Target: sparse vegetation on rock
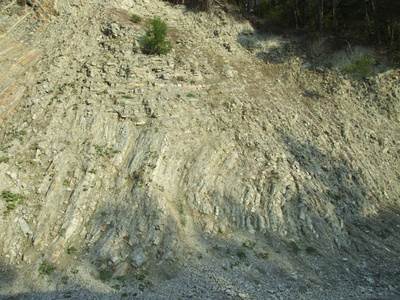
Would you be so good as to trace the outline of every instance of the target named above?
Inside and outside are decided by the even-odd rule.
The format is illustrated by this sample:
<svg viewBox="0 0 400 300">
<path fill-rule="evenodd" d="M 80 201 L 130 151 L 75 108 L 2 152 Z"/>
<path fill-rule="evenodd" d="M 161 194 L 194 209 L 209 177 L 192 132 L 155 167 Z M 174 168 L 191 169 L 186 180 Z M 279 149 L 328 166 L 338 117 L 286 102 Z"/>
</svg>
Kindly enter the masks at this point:
<svg viewBox="0 0 400 300">
<path fill-rule="evenodd" d="M 25 6 L 26 4 L 26 0 L 17 0 L 17 4 L 21 6 Z"/>
<path fill-rule="evenodd" d="M 139 15 L 133 13 L 131 16 L 130 20 L 134 23 L 139 23 L 143 20 L 142 19 Z"/>
</svg>

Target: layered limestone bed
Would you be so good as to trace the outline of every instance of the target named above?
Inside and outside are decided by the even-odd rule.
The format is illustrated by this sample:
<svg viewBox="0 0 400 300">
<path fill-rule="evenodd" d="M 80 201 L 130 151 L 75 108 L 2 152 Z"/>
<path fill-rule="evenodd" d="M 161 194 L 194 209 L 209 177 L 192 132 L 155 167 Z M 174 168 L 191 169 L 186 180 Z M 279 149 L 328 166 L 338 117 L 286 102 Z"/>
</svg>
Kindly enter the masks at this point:
<svg viewBox="0 0 400 300">
<path fill-rule="evenodd" d="M 237 13 L 219 8 L 208 14 L 158 1 L 30 1 L 22 8 L 14 1 L 2 2 L 1 70 L 0 184 L 1 200 L 0 232 L 1 296 L 25 299 L 138 297 L 153 299 L 199 298 L 284 299 L 363 299 L 390 294 L 395 298 L 399 275 L 400 185 L 399 71 L 385 66 L 384 59 L 372 50 L 360 47 L 342 48 L 324 57 L 330 46 L 329 38 L 312 41 L 300 38 L 255 32 L 251 24 Z M 148 56 L 141 53 L 139 42 L 145 31 L 145 20 L 157 15 L 167 22 L 174 50 L 165 56 Z M 366 54 L 374 56 L 383 63 L 373 66 L 378 73 L 362 81 L 346 77 L 337 69 Z M 130 22 L 132 12 L 145 19 L 139 23 Z"/>
</svg>

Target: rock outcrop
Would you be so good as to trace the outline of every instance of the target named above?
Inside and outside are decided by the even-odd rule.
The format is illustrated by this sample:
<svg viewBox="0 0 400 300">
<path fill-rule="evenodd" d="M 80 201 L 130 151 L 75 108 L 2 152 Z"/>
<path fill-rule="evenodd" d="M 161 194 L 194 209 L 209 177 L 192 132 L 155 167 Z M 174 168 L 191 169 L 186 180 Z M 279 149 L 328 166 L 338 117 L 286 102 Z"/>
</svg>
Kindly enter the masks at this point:
<svg viewBox="0 0 400 300">
<path fill-rule="evenodd" d="M 231 258 L 230 249 L 247 249 L 258 259 L 251 264 L 261 264 L 269 254 L 276 265 L 285 256 L 289 260 L 280 264 L 294 271 L 299 250 L 321 253 L 321 259 L 338 270 L 322 270 L 342 283 L 349 257 L 354 264 L 353 281 L 359 280 L 356 273 L 368 275 L 380 262 L 385 270 L 378 289 L 376 279 L 367 281 L 375 288 L 357 291 L 356 298 L 365 292 L 375 295 L 393 289 L 398 265 L 400 188 L 399 71 L 386 69 L 364 81 L 351 80 L 334 67 L 335 60 L 326 67 L 320 57 L 307 56 L 307 47 L 298 39 L 256 33 L 249 22 L 219 9 L 210 14 L 158 1 L 70 1 L 29 1 L 30 5 L 18 8 L 16 1 L 3 4 L 3 34 L 0 38 L 1 84 L 0 188 L 3 196 L 0 207 L 4 213 L 0 218 L 0 262 L 5 266 L 13 266 L 22 274 L 28 274 L 29 285 L 11 284 L 1 287 L 5 295 L 37 290 L 60 289 L 66 274 L 72 271 L 81 286 L 100 292 L 111 293 L 110 281 L 129 277 L 137 280 L 139 291 L 158 289 L 143 278 L 145 272 L 157 279 L 170 279 L 203 254 L 210 262 L 221 254 L 208 251 L 229 244 L 225 256 Z M 133 12 L 146 19 L 158 14 L 167 22 L 175 48 L 166 56 L 147 56 L 141 53 L 138 42 L 144 31 L 144 22 L 136 24 L 129 20 Z M 242 293 L 226 287 L 222 292 L 226 297 L 256 297 L 262 290 Z M 43 278 L 54 271 L 58 272 L 54 282 L 43 283 Z M 310 273 L 307 254 L 301 262 Z M 292 296 L 296 293 L 283 289 L 281 295 Z M 316 279 L 322 287 L 330 280 Z M 305 284 L 296 277 L 295 287 Z M 367 263 L 364 255 L 376 257 Z"/>
</svg>

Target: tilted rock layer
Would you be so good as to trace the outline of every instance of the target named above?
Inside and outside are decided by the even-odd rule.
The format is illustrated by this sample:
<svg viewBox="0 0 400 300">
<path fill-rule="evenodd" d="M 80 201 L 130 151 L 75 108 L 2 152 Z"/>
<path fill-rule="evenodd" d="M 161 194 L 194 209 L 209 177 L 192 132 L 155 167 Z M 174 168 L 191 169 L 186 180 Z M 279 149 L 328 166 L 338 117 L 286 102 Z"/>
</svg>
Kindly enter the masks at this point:
<svg viewBox="0 0 400 300">
<path fill-rule="evenodd" d="M 32 1 L 22 8 L 15 2 L 2 3 L 1 85 L 0 187 L 2 194 L 0 225 L 0 262 L 6 266 L 15 266 L 19 272 L 29 271 L 34 278 L 55 268 L 60 272 L 74 268 L 90 269 L 89 275 L 101 279 L 119 278 L 153 268 L 183 267 L 211 239 L 223 240 L 246 248 L 263 247 L 280 247 L 275 244 L 282 243 L 297 253 L 297 245 L 311 252 L 316 249 L 328 257 L 350 252 L 354 259 L 369 249 L 365 242 L 383 257 L 394 259 L 399 250 L 399 227 L 400 183 L 399 71 L 382 67 L 379 74 L 360 81 L 344 77 L 337 68 L 342 62 L 332 59 L 327 67 L 320 56 L 308 50 L 300 39 L 255 33 L 249 22 L 221 9 L 208 13 L 199 13 L 183 6 L 175 6 L 159 1 Z M 138 42 L 145 31 L 145 20 L 156 15 L 166 21 L 174 48 L 170 54 L 163 56 L 147 56 L 141 53 Z M 3 287 L 5 294 L 29 291 L 30 287 Z M 8 201 L 4 190 L 25 197 L 14 202 Z M 369 230 L 359 226 L 385 222 L 384 215 L 388 224 Z M 130 21 L 132 12 L 145 19 L 138 24 Z M 39 278 L 33 279 L 32 288 L 43 289 Z M 363 48 L 350 50 L 354 61 Z"/>
</svg>

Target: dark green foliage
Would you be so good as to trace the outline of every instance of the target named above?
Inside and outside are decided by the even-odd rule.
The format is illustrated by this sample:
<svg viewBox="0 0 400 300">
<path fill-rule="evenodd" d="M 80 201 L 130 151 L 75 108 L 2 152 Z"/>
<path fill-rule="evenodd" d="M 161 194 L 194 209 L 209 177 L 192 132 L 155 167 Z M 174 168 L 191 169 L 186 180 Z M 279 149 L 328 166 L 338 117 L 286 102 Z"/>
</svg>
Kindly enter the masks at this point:
<svg viewBox="0 0 400 300">
<path fill-rule="evenodd" d="M 247 256 L 246 256 L 245 252 L 241 251 L 243 250 L 238 250 L 236 254 L 237 255 L 239 259 L 244 260 L 242 259 L 246 259 Z"/>
<path fill-rule="evenodd" d="M 178 206 L 178 210 L 180 215 L 184 215 L 185 213 L 184 209 L 183 204 L 181 201 Z"/>
<path fill-rule="evenodd" d="M 72 255 L 76 253 L 77 249 L 74 247 L 69 247 L 67 250 L 67 254 Z"/>
<path fill-rule="evenodd" d="M 56 268 L 53 266 L 47 265 L 49 264 L 42 264 L 39 268 L 39 274 L 42 275 L 50 275 L 54 272 Z"/>
<path fill-rule="evenodd" d="M 208 11 L 212 6 L 214 0 L 166 0 L 174 4 L 184 4 L 187 6 L 195 8 L 198 10 Z"/>
<path fill-rule="evenodd" d="M 279 1 L 261 0 L 259 4 L 255 7 L 254 11 L 257 15 L 275 22 L 279 22 L 280 25 L 286 27 L 294 24 L 293 14 L 292 9 L 292 0 Z"/>
<path fill-rule="evenodd" d="M 237 5 L 241 8 L 258 16 L 277 23 L 281 26 L 295 27 L 322 31 L 346 38 L 355 38 L 370 42 L 377 44 L 389 46 L 394 49 L 400 49 L 400 1 L 396 0 L 305 0 L 227 0 L 232 4 Z"/>
<path fill-rule="evenodd" d="M 340 195 L 334 193 L 330 190 L 327 190 L 327 196 L 328 196 L 332 199 L 336 201 L 340 201 L 341 198 Z"/>
<path fill-rule="evenodd" d="M 14 138 L 18 137 L 21 141 L 23 140 L 23 136 L 27 135 L 27 134 L 26 130 L 17 131 L 15 130 L 11 132 L 7 132 L 6 135 L 10 137 L 9 141 Z"/>
<path fill-rule="evenodd" d="M 364 58 L 358 59 L 355 63 L 347 65 L 344 69 L 344 71 L 348 73 L 353 75 L 358 78 L 364 77 L 371 73 L 372 69 L 372 65 L 375 61 L 371 58 L 366 57 Z"/>
<path fill-rule="evenodd" d="M 256 245 L 256 242 L 250 241 L 251 240 L 243 242 L 243 247 L 250 249 L 254 249 Z"/>
<path fill-rule="evenodd" d="M 69 277 L 68 276 L 64 276 L 61 278 L 61 282 L 64 284 L 67 284 L 68 282 Z"/>
<path fill-rule="evenodd" d="M 306 253 L 310 255 L 315 255 L 319 254 L 318 250 L 315 248 L 311 246 L 310 246 L 306 248 Z"/>
<path fill-rule="evenodd" d="M 14 203 L 9 204 L 7 206 L 7 210 L 9 211 L 15 209 L 15 207 L 16 207 Z"/>
<path fill-rule="evenodd" d="M 4 162 L 5 163 L 9 162 L 9 158 L 7 157 L 0 157 L 0 163 Z"/>
<path fill-rule="evenodd" d="M 1 193 L 2 198 L 8 203 L 6 207 L 7 209 L 4 213 L 5 215 L 9 215 L 10 213 L 10 211 L 14 210 L 16 207 L 16 202 L 19 204 L 23 202 L 24 199 L 25 201 L 25 197 L 19 194 L 15 194 L 10 192 L 6 190 Z"/>
<path fill-rule="evenodd" d="M 142 19 L 139 15 L 135 14 L 133 14 L 132 13 L 131 18 L 130 20 L 134 23 L 139 23 L 143 20 Z"/>
<path fill-rule="evenodd" d="M 163 21 L 162 21 L 160 17 L 154 17 L 153 19 L 149 19 L 146 24 L 146 32 L 141 41 L 140 42 L 140 46 L 143 52 L 150 55 L 156 54 L 160 55 L 161 54 L 167 54 L 172 50 L 172 46 L 170 42 L 166 37 L 168 32 L 167 24 Z"/>
<path fill-rule="evenodd" d="M 297 253 L 296 254 L 300 252 L 301 250 L 297 244 L 296 242 L 292 241 L 289 243 L 289 247 L 293 252 Z"/>
<path fill-rule="evenodd" d="M 258 257 L 261 259 L 268 260 L 269 256 L 269 253 L 267 252 L 262 252 L 258 254 Z"/>
<path fill-rule="evenodd" d="M 146 275 L 144 274 L 138 274 L 135 276 L 136 280 L 141 281 L 143 281 L 146 277 Z"/>
<path fill-rule="evenodd" d="M 103 269 L 99 271 L 99 278 L 101 281 L 106 282 L 110 280 L 111 280 L 113 273 L 113 271 L 111 269 L 107 268 L 105 269 Z"/>
<path fill-rule="evenodd" d="M 95 151 L 96 149 L 96 154 L 100 156 L 105 156 L 109 158 L 110 158 L 115 155 L 115 154 L 119 152 L 119 150 L 113 149 L 104 145 L 94 145 Z"/>
</svg>

